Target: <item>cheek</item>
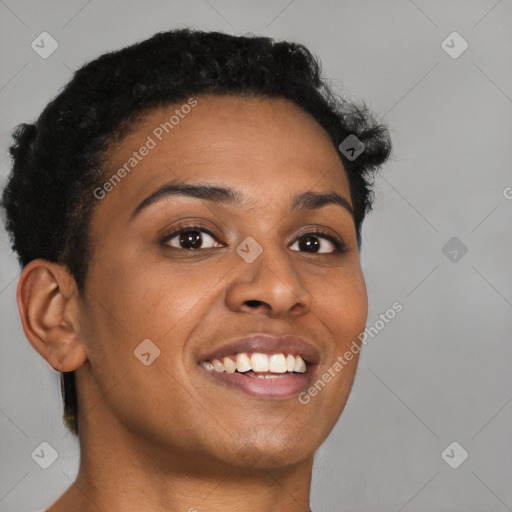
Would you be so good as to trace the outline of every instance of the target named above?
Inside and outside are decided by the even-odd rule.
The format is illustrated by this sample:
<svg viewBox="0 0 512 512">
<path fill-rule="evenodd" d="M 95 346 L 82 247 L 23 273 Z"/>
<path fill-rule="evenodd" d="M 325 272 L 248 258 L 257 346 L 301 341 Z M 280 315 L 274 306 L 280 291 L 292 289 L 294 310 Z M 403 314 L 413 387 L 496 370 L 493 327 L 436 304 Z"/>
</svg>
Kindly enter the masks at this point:
<svg viewBox="0 0 512 512">
<path fill-rule="evenodd" d="M 331 333 L 336 342 L 338 353 L 364 330 L 366 324 L 368 312 L 368 302 L 366 286 L 362 272 L 358 266 L 353 269 L 340 272 L 327 279 L 318 279 L 314 289 L 317 296 L 313 302 L 314 306 L 313 312 Z"/>
<path fill-rule="evenodd" d="M 90 312 L 88 323 L 94 331 L 90 337 L 91 343 L 89 355 L 95 371 L 105 377 L 110 372 L 116 372 L 114 366 L 128 368 L 134 365 L 137 369 L 140 363 L 135 357 L 134 351 L 146 339 L 150 339 L 161 352 L 158 363 L 177 374 L 183 374 L 182 361 L 183 351 L 191 332 L 204 315 L 211 302 L 209 295 L 215 293 L 219 277 L 225 274 L 218 269 L 200 270 L 185 270 L 167 265 L 132 265 L 127 261 L 123 264 L 102 266 L 101 272 L 90 275 Z"/>
<path fill-rule="evenodd" d="M 334 423 L 343 409 L 351 389 L 356 373 L 360 351 L 360 341 L 358 337 L 365 329 L 368 312 L 368 302 L 366 286 L 361 270 L 356 268 L 353 272 L 348 271 L 338 274 L 337 279 L 330 279 L 319 292 L 321 299 L 315 302 L 316 306 L 315 314 L 323 325 L 330 333 L 334 342 L 330 347 L 323 362 L 319 368 L 318 379 L 328 382 L 324 388 L 323 384 L 317 386 L 318 396 L 314 389 L 312 394 L 316 397 L 322 395 L 322 399 L 317 401 L 315 406 L 319 408 L 318 414 L 330 419 Z"/>
<path fill-rule="evenodd" d="M 110 411 L 124 422 L 136 425 L 143 431 L 146 424 L 153 425 L 160 420 L 155 411 L 169 410 L 169 417 L 183 416 L 183 410 L 190 401 L 190 395 L 184 391 L 188 377 L 182 365 L 182 354 L 188 333 L 187 321 L 192 318 L 206 290 L 210 288 L 204 281 L 186 272 L 178 273 L 170 269 L 164 272 L 142 267 L 135 268 L 120 264 L 103 266 L 100 272 L 91 272 L 88 283 L 87 306 L 84 318 L 88 356 L 90 363 L 92 378 L 90 382 L 93 392 L 105 398 L 104 402 Z M 146 366 L 141 355 L 148 352 L 151 363 Z M 174 429 L 178 431 L 181 427 L 174 425 Z M 152 345 L 143 340 L 151 340 Z"/>
<path fill-rule="evenodd" d="M 96 290 L 91 293 L 98 298 L 98 306 L 96 310 L 100 317 L 96 319 L 106 328 L 112 327 L 116 330 L 124 329 L 137 338 L 142 338 L 160 335 L 165 328 L 172 329 L 174 324 L 187 314 L 201 298 L 201 292 L 205 286 L 194 274 L 170 269 L 164 272 L 159 272 L 152 268 L 119 265 L 104 270 L 96 279 Z M 111 325 L 112 316 L 117 321 L 117 325 Z"/>
</svg>

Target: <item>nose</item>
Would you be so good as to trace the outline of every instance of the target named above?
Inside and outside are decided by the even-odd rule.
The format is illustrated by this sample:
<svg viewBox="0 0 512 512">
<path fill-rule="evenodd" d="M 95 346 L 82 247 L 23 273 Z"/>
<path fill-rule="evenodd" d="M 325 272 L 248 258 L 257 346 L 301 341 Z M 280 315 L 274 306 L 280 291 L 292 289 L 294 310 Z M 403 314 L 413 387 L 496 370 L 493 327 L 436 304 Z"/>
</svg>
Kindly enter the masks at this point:
<svg viewBox="0 0 512 512">
<path fill-rule="evenodd" d="M 258 258 L 251 263 L 242 260 L 232 274 L 233 278 L 226 291 L 226 304 L 232 311 L 266 315 L 271 317 L 298 316 L 307 314 L 311 307 L 311 297 L 303 283 L 304 278 L 293 263 L 293 252 L 291 255 L 288 248 L 271 246 L 263 246 L 263 251 Z"/>
</svg>

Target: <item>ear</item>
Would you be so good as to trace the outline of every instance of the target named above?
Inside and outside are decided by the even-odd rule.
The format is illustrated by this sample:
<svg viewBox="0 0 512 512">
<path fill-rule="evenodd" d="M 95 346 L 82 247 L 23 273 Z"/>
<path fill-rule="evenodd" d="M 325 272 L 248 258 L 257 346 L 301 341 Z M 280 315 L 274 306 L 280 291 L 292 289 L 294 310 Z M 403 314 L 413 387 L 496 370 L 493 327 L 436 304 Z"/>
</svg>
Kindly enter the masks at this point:
<svg viewBox="0 0 512 512">
<path fill-rule="evenodd" d="M 65 266 L 40 259 L 32 261 L 24 267 L 19 280 L 17 291 L 17 301 L 23 329 L 27 338 L 38 353 L 56 370 L 60 372 L 67 372 L 75 370 L 87 360 L 87 355 L 79 335 L 80 331 L 78 300 L 78 293 L 75 280 L 69 273 Z"/>
</svg>

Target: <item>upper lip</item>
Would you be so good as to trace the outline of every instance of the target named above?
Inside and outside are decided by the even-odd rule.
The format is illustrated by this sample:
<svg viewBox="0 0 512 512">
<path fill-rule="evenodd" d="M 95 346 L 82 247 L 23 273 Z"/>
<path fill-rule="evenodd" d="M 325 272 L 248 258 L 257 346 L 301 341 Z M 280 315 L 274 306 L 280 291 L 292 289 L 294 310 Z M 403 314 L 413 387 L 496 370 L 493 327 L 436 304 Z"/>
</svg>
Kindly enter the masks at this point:
<svg viewBox="0 0 512 512">
<path fill-rule="evenodd" d="M 238 353 L 247 352 L 274 353 L 292 354 L 301 356 L 307 363 L 313 364 L 317 364 L 319 360 L 319 351 L 312 345 L 299 337 L 291 335 L 286 335 L 278 337 L 265 334 L 254 334 L 223 345 L 208 353 L 200 358 L 201 361 L 210 361 L 214 359 L 218 359 Z"/>
</svg>

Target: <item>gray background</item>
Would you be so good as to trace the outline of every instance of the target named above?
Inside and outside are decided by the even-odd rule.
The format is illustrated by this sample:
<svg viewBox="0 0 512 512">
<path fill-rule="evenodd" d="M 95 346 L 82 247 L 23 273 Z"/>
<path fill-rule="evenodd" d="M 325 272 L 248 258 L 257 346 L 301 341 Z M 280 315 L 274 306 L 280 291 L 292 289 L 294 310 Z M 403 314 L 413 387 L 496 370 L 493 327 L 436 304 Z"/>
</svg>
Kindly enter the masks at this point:
<svg viewBox="0 0 512 512">
<path fill-rule="evenodd" d="M 353 392 L 338 425 L 317 453 L 312 493 L 314 511 L 512 511 L 512 371 L 511 317 L 512 311 L 512 200 L 511 145 L 512 105 L 512 5 L 510 0 L 468 1 L 230 1 L 226 0 L 164 1 L 0 1 L 1 74 L 0 78 L 1 142 L 0 182 L 4 183 L 9 167 L 7 149 L 12 128 L 20 122 L 33 120 L 79 66 L 102 53 L 141 40 L 158 31 L 184 26 L 243 34 L 249 32 L 302 42 L 322 58 L 324 71 L 339 92 L 364 100 L 391 125 L 395 154 L 378 179 L 375 212 L 365 220 L 362 259 L 370 300 L 369 326 L 396 301 L 403 303 L 403 311 L 373 338 L 364 349 Z M 15 298 L 19 269 L 2 226 L 0 236 L 1 393 L 0 400 L 1 451 L 0 511 L 38 510 L 56 499 L 72 481 L 78 468 L 78 444 L 62 425 L 59 377 L 28 344 L 21 329 Z M 56 52 L 44 61 L 29 45 L 44 30 L 60 43 Z M 48 469 L 39 468 L 30 455 L 42 441 L 48 441 L 60 455 Z M 455 30 L 469 43 L 469 48 L 455 60 L 444 51 L 440 43 Z M 440 455 L 455 440 L 470 454 L 468 460 L 453 470 Z M 441 248 L 454 236 L 469 249 L 465 256 L 451 254 Z M 458 447 L 449 457 L 456 461 L 461 453 Z M 461 43 L 448 41 L 457 51 Z"/>
</svg>

